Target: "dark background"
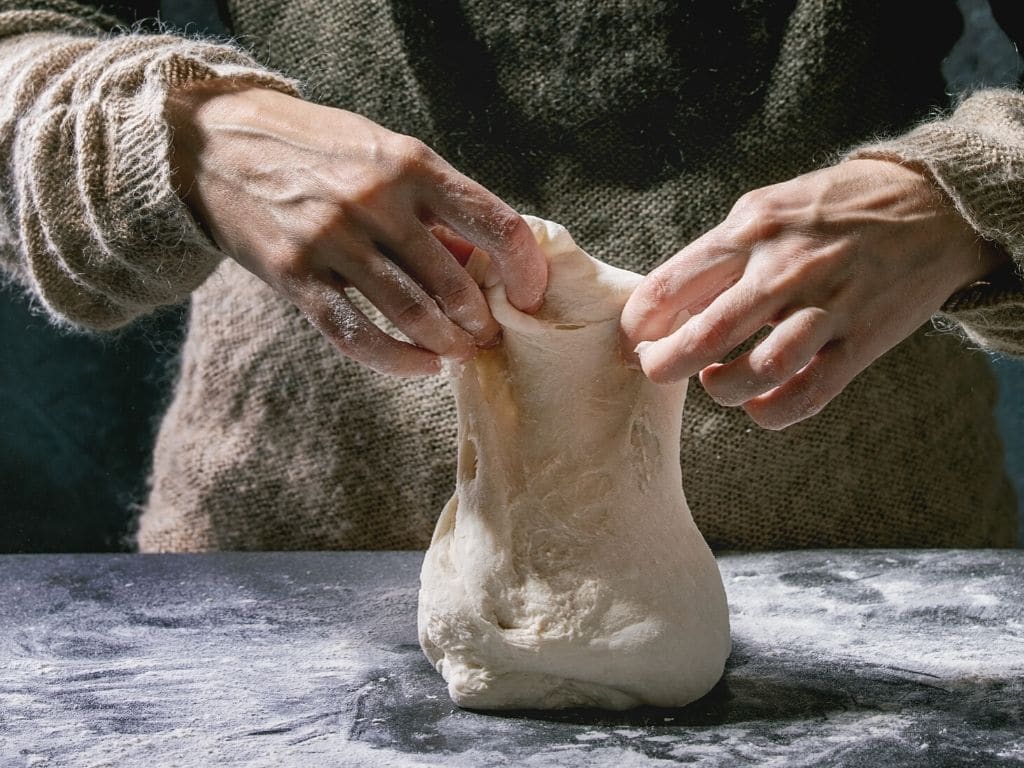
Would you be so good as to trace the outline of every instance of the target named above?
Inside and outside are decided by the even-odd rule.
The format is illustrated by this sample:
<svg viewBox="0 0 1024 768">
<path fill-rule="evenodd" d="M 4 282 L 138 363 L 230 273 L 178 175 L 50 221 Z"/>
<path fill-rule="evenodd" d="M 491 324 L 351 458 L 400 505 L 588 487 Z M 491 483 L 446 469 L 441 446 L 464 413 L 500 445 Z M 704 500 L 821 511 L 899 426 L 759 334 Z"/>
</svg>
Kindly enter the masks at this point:
<svg viewBox="0 0 1024 768">
<path fill-rule="evenodd" d="M 19 293 L 0 288 L 0 552 L 130 550 L 127 536 L 136 507 L 143 501 L 150 451 L 161 414 L 170 396 L 187 307 L 171 308 L 113 335 L 75 334 L 53 328 Z M 985 84 L 1018 84 L 1024 65 L 1011 44 L 994 23 L 985 0 L 959 0 L 965 19 L 965 34 L 946 61 L 944 71 L 952 91 Z M 1007 449 L 1007 462 L 1017 486 L 1024 536 L 1024 361 L 992 358 L 1001 386 L 999 417 Z M 223 34 L 213 0 L 162 0 L 162 19 L 190 33 Z"/>
</svg>

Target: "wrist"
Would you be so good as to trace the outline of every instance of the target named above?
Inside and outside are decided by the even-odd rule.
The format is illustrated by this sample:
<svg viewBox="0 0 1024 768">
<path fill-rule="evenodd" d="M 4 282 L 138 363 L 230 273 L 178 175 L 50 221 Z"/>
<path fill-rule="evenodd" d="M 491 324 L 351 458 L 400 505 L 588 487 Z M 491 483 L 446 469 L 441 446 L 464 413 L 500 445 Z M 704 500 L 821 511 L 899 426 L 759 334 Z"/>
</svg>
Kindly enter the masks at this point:
<svg viewBox="0 0 1024 768">
<path fill-rule="evenodd" d="M 170 129 L 169 159 L 171 164 L 172 184 L 177 194 L 188 207 L 201 226 L 207 229 L 208 215 L 201 189 L 202 168 L 210 162 L 211 127 L 216 123 L 236 119 L 245 120 L 245 116 L 260 112 L 258 106 L 265 98 L 294 99 L 278 91 L 228 79 L 211 79 L 192 83 L 168 92 L 165 103 L 164 116 Z"/>
<path fill-rule="evenodd" d="M 957 208 L 924 163 L 909 162 L 896 158 L 853 158 L 849 163 L 878 163 L 887 175 L 899 181 L 905 198 L 917 201 L 915 205 L 922 215 L 921 220 L 931 233 L 930 241 L 937 260 L 944 263 L 949 295 L 970 287 L 1010 260 L 1010 254 L 995 243 L 985 240 Z"/>
<path fill-rule="evenodd" d="M 1000 246 L 983 238 L 957 209 L 953 201 L 938 183 L 929 169 L 921 163 L 882 159 L 864 159 L 870 162 L 885 162 L 891 169 L 898 168 L 913 178 L 914 194 L 919 197 L 926 216 L 927 226 L 933 230 L 933 241 L 937 259 L 946 265 L 951 295 L 966 288 L 991 274 L 1010 258 Z"/>
<path fill-rule="evenodd" d="M 927 169 L 922 167 L 919 171 L 932 191 L 934 209 L 942 224 L 937 233 L 937 247 L 941 248 L 944 262 L 949 265 L 952 288 L 950 295 L 967 288 L 990 275 L 1011 257 L 999 244 L 983 238 L 957 209 L 953 201 L 941 188 Z"/>
</svg>

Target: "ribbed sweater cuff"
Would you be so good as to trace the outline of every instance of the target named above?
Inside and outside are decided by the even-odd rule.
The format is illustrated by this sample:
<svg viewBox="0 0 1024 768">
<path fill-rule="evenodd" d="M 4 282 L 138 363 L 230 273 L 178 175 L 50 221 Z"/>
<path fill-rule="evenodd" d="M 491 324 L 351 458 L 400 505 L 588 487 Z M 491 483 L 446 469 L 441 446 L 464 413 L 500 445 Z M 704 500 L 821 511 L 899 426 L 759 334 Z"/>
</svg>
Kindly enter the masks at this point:
<svg viewBox="0 0 1024 768">
<path fill-rule="evenodd" d="M 987 278 L 953 295 L 944 305 L 941 313 L 959 323 L 973 340 L 984 345 L 1018 354 L 1024 350 L 1024 173 L 1024 93 L 1002 89 L 980 91 L 964 101 L 951 116 L 924 124 L 903 136 L 858 147 L 847 154 L 847 159 L 866 158 L 882 159 L 925 167 L 971 227 L 986 239 L 998 244 L 1011 256 L 1012 263 Z"/>
<path fill-rule="evenodd" d="M 36 61 L 26 68 L 17 84 L 22 96 L 32 95 L 14 141 L 12 177 L 17 185 L 18 236 L 31 287 L 56 320 L 96 329 L 117 328 L 159 306 L 180 302 L 212 272 L 222 255 L 204 233 L 172 187 L 170 159 L 170 129 L 164 115 L 168 91 L 193 81 L 221 78 L 298 94 L 296 82 L 265 69 L 235 47 L 162 35 L 125 35 L 86 42 L 80 37 L 56 36 L 49 44 L 49 62 Z M 64 66 L 53 66 L 64 57 Z"/>
</svg>

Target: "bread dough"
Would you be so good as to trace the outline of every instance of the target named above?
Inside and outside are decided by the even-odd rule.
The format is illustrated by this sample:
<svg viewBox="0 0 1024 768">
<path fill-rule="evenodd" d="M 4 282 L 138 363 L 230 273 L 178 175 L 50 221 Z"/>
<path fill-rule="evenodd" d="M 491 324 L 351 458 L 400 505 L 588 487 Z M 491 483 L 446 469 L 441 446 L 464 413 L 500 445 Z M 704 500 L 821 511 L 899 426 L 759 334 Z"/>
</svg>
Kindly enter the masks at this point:
<svg viewBox="0 0 1024 768">
<path fill-rule="evenodd" d="M 707 693 L 720 677 L 730 648 L 727 602 L 716 562 L 692 519 L 682 491 L 678 443 L 686 384 L 657 385 L 624 364 L 619 351 L 618 317 L 641 276 L 603 264 L 579 250 L 563 226 L 526 216 L 550 265 L 549 285 L 542 311 L 531 317 L 511 307 L 500 282 L 485 289 L 492 313 L 503 329 L 503 344 L 449 370 L 458 408 L 458 464 L 456 492 L 442 512 L 422 568 L 418 618 L 420 646 L 448 684 L 449 695 L 459 706 L 482 709 L 592 707 L 622 710 L 639 705 L 681 706 Z"/>
</svg>

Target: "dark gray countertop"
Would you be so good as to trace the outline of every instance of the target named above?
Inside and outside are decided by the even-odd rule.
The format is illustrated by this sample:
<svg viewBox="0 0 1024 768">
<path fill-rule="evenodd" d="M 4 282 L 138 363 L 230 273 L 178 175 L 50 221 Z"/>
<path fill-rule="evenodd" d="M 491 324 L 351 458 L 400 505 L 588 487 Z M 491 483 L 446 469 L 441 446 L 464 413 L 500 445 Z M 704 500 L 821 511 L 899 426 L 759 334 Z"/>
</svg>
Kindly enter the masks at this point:
<svg viewBox="0 0 1024 768">
<path fill-rule="evenodd" d="M 0 556 L 0 766 L 490 766 L 659 766 L 676 764 L 813 766 L 1024 766 L 1024 551 L 815 552 L 720 556 L 719 561 L 730 600 L 735 648 L 724 679 L 710 695 L 683 710 L 643 710 L 617 714 L 585 712 L 486 714 L 456 710 L 416 643 L 415 618 L 420 553 L 233 553 L 202 555 Z"/>
</svg>

